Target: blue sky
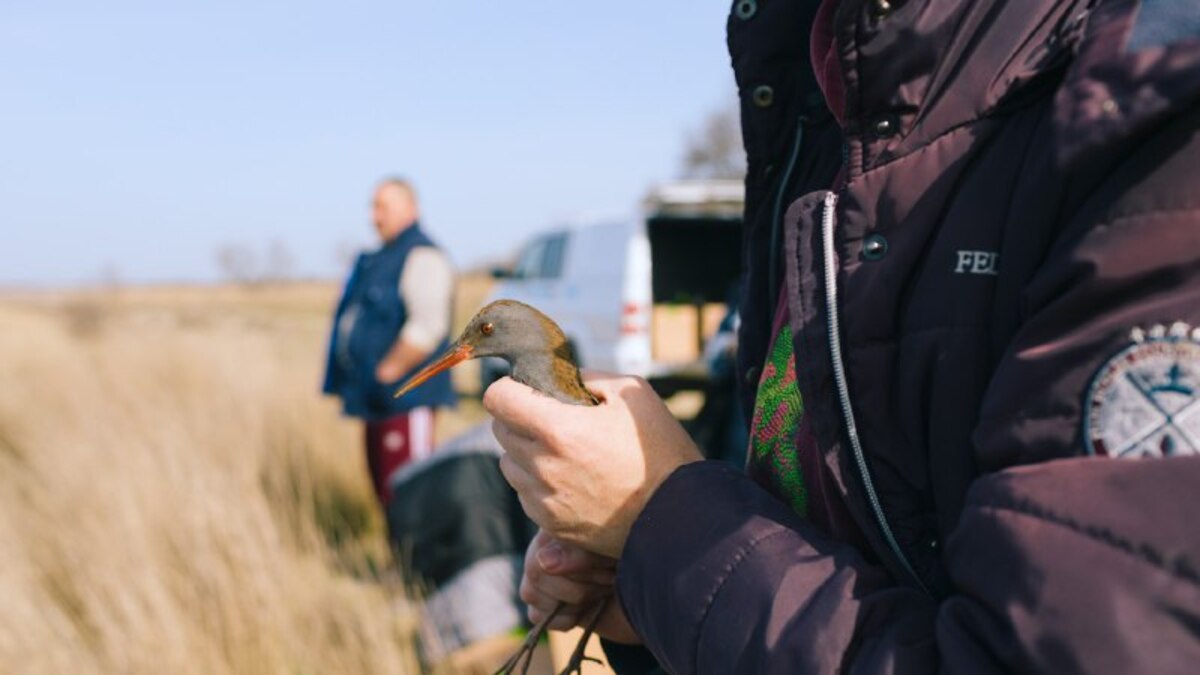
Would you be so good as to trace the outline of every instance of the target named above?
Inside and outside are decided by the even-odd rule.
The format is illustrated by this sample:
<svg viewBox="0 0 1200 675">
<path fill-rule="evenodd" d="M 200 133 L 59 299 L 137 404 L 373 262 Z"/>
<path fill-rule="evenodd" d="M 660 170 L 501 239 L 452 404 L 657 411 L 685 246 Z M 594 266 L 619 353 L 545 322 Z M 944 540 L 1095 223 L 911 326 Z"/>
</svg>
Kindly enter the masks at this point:
<svg viewBox="0 0 1200 675">
<path fill-rule="evenodd" d="M 725 0 L 458 2 L 393 0 L 389 2 L 69 2 L 5 0 L 0 18 L 0 285 L 77 285 L 116 273 L 123 282 L 208 281 L 219 277 L 214 251 L 226 243 L 264 250 L 270 241 L 284 240 L 301 274 L 331 277 L 341 273 L 337 250 L 371 242 L 368 203 L 375 179 L 393 172 L 413 177 L 422 195 L 426 223 L 459 264 L 467 265 L 508 252 L 528 234 L 581 215 L 631 213 L 649 184 L 677 176 L 686 135 L 736 96 L 724 44 Z"/>
</svg>

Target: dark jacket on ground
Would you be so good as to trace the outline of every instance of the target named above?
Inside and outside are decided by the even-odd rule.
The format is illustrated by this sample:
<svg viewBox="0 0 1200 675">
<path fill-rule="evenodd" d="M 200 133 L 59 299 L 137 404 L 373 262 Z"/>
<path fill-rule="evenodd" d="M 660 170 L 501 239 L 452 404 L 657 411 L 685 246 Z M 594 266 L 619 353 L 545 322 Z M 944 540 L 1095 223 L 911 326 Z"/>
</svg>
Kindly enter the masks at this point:
<svg viewBox="0 0 1200 675">
<path fill-rule="evenodd" d="M 499 457 L 504 451 L 492 433 L 490 419 L 439 445 L 433 455 L 405 465 L 390 477 L 392 498 L 387 507 L 389 538 L 401 567 L 422 589 L 420 643 L 423 658 L 432 664 L 456 650 L 524 626 L 524 608 L 518 593 L 524 553 L 537 529 L 522 511 L 517 495 L 505 481 L 499 469 Z"/>
<path fill-rule="evenodd" d="M 1128 398 L 1098 396 L 1094 384 L 1107 367 L 1132 378 L 1136 367 L 1112 359 L 1142 340 L 1185 343 L 1200 336 L 1200 236 L 1200 38 L 1195 3 L 1022 0 L 840 2 L 833 24 L 845 91 L 844 132 L 825 110 L 810 68 L 808 37 L 816 2 L 738 0 L 729 21 L 729 44 L 740 94 L 748 160 L 741 368 L 748 410 L 768 346 L 775 290 L 786 285 L 800 392 L 822 455 L 869 546 L 860 550 L 827 537 L 737 471 L 712 462 L 689 465 L 668 478 L 636 522 L 619 565 L 618 593 L 627 615 L 661 663 L 674 672 L 1191 672 L 1200 661 L 1200 525 L 1191 512 L 1200 491 L 1199 427 L 1192 405 L 1200 395 L 1200 359 L 1184 356 L 1160 377 L 1172 380 L 1181 441 L 1161 444 L 1168 459 L 1115 459 L 1089 439 L 1098 414 L 1120 417 Z M 845 184 L 829 193 L 840 169 Z"/>
<path fill-rule="evenodd" d="M 401 275 L 408 256 L 414 248 L 435 245 L 419 226 L 414 224 L 377 250 L 359 255 L 347 281 L 334 318 L 331 332 L 323 392 L 341 397 L 346 415 L 371 420 L 380 420 L 419 407 L 456 405 L 449 372 L 437 375 L 401 399 L 393 396 L 397 383 L 379 383 L 375 376 L 375 368 L 395 343 L 407 319 L 407 309 L 399 289 Z M 414 372 L 441 355 L 450 346 L 447 338 L 434 349 L 429 359 L 415 368 Z"/>
</svg>

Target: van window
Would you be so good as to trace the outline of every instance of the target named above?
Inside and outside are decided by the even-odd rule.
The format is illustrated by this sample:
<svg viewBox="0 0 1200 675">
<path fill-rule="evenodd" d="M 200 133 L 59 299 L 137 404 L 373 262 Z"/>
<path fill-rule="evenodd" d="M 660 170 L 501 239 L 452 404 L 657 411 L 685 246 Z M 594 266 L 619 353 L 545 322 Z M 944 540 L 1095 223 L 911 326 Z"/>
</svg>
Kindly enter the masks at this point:
<svg viewBox="0 0 1200 675">
<path fill-rule="evenodd" d="M 541 270 L 547 247 L 547 240 L 543 238 L 534 241 L 523 251 L 519 258 L 515 271 L 515 276 L 520 279 L 535 279 L 541 276 Z"/>
<path fill-rule="evenodd" d="M 540 238 L 530 243 L 520 255 L 515 270 L 515 277 L 522 279 L 553 279 L 561 276 L 566 244 L 566 234 L 556 234 Z"/>
<path fill-rule="evenodd" d="M 561 234 L 552 237 L 547 240 L 545 254 L 541 272 L 544 278 L 554 279 L 561 277 L 566 244 L 566 234 Z"/>
</svg>

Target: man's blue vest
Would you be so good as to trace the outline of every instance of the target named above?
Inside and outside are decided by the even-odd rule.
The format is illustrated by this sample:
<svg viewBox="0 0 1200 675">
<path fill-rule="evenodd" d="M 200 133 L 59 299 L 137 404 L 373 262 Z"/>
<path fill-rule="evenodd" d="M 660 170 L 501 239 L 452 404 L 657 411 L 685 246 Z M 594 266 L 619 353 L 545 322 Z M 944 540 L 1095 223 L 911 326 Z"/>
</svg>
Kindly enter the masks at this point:
<svg viewBox="0 0 1200 675">
<path fill-rule="evenodd" d="M 380 420 L 421 406 L 453 406 L 456 402 L 449 373 L 439 374 L 402 398 L 392 397 L 400 382 L 380 383 L 375 378 L 376 367 L 395 342 L 407 318 L 406 305 L 399 292 L 399 282 L 405 262 L 412 249 L 421 246 L 436 246 L 415 223 L 378 250 L 360 255 L 347 282 L 333 322 L 323 392 L 341 397 L 345 414 L 370 420 Z M 449 346 L 448 338 L 436 347 L 428 360 L 416 367 L 422 368 L 443 353 Z"/>
</svg>

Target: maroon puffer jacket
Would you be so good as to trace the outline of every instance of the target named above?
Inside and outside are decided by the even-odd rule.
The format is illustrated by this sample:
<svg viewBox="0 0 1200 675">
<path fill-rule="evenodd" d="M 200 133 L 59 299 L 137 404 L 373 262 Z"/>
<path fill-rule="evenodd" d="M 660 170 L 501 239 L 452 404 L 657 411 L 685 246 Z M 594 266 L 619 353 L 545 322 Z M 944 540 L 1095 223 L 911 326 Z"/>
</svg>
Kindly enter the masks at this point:
<svg viewBox="0 0 1200 675">
<path fill-rule="evenodd" d="M 833 23 L 846 92 L 844 137 L 815 100 L 806 42 L 814 9 L 793 0 L 737 0 L 730 21 L 730 47 L 741 95 L 747 153 L 747 273 L 741 363 L 746 381 L 755 382 L 767 348 L 772 291 L 785 279 L 801 395 L 823 456 L 870 546 L 863 551 L 826 538 L 738 472 L 708 462 L 682 468 L 659 489 L 635 525 L 619 566 L 618 593 L 629 618 L 661 663 L 674 672 L 1186 672 L 1200 664 L 1200 520 L 1190 514 L 1200 492 L 1200 175 L 1200 18 L 1195 3 L 1020 0 L 841 2 Z M 845 187 L 827 192 L 841 164 Z"/>
</svg>

